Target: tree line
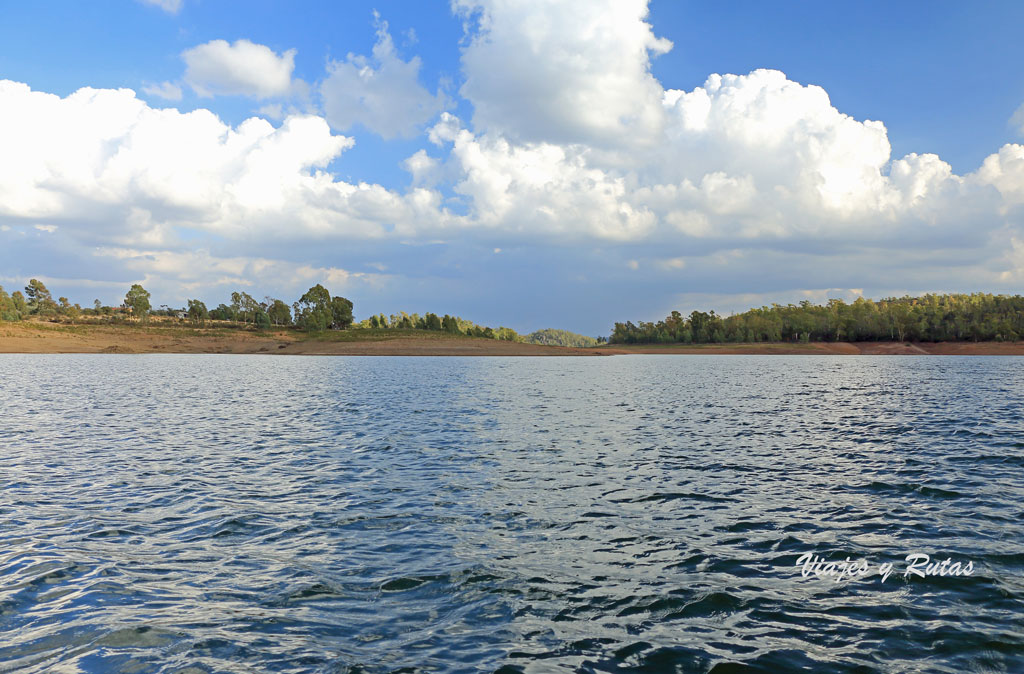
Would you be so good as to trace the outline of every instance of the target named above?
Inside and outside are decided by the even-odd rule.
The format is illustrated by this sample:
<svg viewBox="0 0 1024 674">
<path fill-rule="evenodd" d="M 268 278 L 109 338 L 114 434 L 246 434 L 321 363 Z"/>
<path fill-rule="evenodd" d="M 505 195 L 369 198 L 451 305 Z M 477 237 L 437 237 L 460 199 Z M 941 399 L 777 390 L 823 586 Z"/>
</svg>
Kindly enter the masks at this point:
<svg viewBox="0 0 1024 674">
<path fill-rule="evenodd" d="M 24 289 L 24 293 L 18 290 L 9 294 L 0 285 L 0 321 L 16 321 L 34 315 L 47 317 L 66 316 L 74 319 L 90 311 L 82 308 L 79 304 L 71 304 L 66 297 L 60 297 L 55 301 L 50 292 L 43 283 L 35 279 L 31 279 L 28 285 Z M 97 309 L 99 304 L 97 299 Z"/>
<path fill-rule="evenodd" d="M 419 330 L 445 332 L 450 334 L 518 342 L 523 340 L 515 330 L 505 327 L 493 328 L 479 325 L 463 318 L 446 314 L 442 316 L 429 312 L 422 315 L 415 313 L 410 314 L 403 311 L 389 316 L 382 314 L 373 315 L 359 323 L 357 327 L 364 329 L 387 330 Z"/>
<path fill-rule="evenodd" d="M 64 296 L 54 301 L 51 293 L 41 281 L 32 278 L 23 291 L 15 291 L 9 294 L 0 285 L 0 320 L 15 321 L 37 316 L 43 318 L 66 318 L 74 321 L 84 316 L 147 322 L 152 315 L 180 318 L 200 327 L 211 320 L 235 322 L 266 329 L 276 326 L 293 326 L 312 332 L 334 329 L 346 329 L 353 324 L 353 303 L 344 297 L 336 296 L 332 298 L 328 290 L 319 284 L 312 287 L 289 307 L 283 300 L 267 297 L 260 302 L 245 292 L 232 292 L 229 304 L 221 303 L 211 312 L 203 301 L 196 299 L 187 299 L 187 308 L 173 309 L 164 305 L 154 310 L 151 303 L 151 293 L 138 284 L 131 285 L 120 307 L 104 306 L 97 298 L 92 308 L 84 308 L 77 304 L 71 304 Z"/>
<path fill-rule="evenodd" d="M 8 294 L 0 285 L 0 320 L 15 321 L 33 317 L 76 320 L 84 316 L 119 321 L 147 322 L 153 315 L 186 320 L 199 328 L 211 321 L 229 322 L 261 329 L 293 327 L 310 332 L 356 328 L 382 330 L 419 330 L 445 332 L 450 334 L 513 341 L 522 339 L 513 329 L 504 327 L 493 329 L 456 316 L 427 313 L 423 315 L 402 312 L 388 316 L 378 314 L 354 324 L 353 302 L 341 296 L 332 296 L 320 283 L 312 287 L 290 306 L 283 300 L 266 296 L 261 302 L 245 291 L 232 292 L 229 302 L 219 304 L 212 310 L 200 299 L 188 299 L 186 308 L 176 309 L 163 305 L 155 310 L 151 303 L 151 293 L 138 284 L 132 284 L 119 307 L 104 306 L 97 298 L 92 308 L 84 308 L 61 297 L 55 302 L 50 292 L 41 281 L 32 278 L 24 290 Z"/>
<path fill-rule="evenodd" d="M 203 325 L 208 320 L 238 322 L 262 329 L 278 327 L 294 326 L 309 332 L 319 332 L 331 329 L 346 329 L 353 324 L 353 303 L 346 298 L 339 296 L 332 297 L 327 289 L 318 284 L 311 288 L 289 307 L 284 301 L 268 296 L 261 302 L 242 290 L 231 293 L 230 304 L 222 303 L 210 311 L 200 299 L 188 300 L 187 318 L 195 324 Z"/>
<path fill-rule="evenodd" d="M 804 300 L 798 304 L 764 306 L 726 317 L 713 312 L 692 311 L 687 317 L 676 311 L 659 322 L 615 323 L 609 342 L 622 344 L 691 343 L 730 343 L 836 341 L 1015 341 L 1024 336 L 1024 297 L 975 293 L 971 294 L 930 294 L 919 297 L 888 298 L 877 301 L 860 298 L 850 304 L 835 298 L 820 306 Z"/>
</svg>

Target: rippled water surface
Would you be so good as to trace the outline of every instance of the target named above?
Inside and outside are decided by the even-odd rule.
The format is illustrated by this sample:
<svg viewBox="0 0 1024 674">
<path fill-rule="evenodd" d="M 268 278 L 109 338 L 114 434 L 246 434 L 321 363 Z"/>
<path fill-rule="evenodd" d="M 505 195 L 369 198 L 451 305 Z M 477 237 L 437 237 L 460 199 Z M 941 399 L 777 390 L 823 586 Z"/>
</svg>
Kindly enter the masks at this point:
<svg viewBox="0 0 1024 674">
<path fill-rule="evenodd" d="M 629 671 L 1024 672 L 1024 358 L 637 356 L 606 358 L 352 358 L 212 356 L 48 356 L 0 356 L 0 672 L 156 672 Z M 808 552 L 833 560 L 866 560 L 872 574 L 844 582 L 802 575 L 796 559 Z M 904 556 L 916 552 L 973 563 L 973 575 L 903 578 Z M 896 565 L 885 583 L 875 570 L 885 561 Z"/>
</svg>

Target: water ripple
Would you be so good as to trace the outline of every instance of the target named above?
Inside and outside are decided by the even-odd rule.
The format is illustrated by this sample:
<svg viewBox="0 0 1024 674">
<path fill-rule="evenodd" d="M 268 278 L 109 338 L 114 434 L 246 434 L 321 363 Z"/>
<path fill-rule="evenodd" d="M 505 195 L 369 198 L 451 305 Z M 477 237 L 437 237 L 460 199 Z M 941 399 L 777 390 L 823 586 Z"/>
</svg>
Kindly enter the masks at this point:
<svg viewBox="0 0 1024 674">
<path fill-rule="evenodd" d="M 274 358 L 235 356 L 103 356 L 0 356 L 0 672 L 664 672 L 1024 672 L 1024 358 L 670 357 L 654 356 L 589 359 Z M 800 555 L 897 563 L 917 551 L 974 563 L 973 576 L 867 577 L 840 583 L 800 575 Z"/>
</svg>

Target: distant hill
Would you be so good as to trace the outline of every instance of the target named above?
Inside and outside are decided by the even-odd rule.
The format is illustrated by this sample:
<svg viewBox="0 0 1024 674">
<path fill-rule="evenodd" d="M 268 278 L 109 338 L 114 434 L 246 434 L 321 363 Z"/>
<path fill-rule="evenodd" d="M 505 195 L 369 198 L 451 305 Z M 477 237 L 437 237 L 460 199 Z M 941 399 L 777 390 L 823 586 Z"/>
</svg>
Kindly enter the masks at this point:
<svg viewBox="0 0 1024 674">
<path fill-rule="evenodd" d="M 592 347 L 598 345 L 598 340 L 591 337 L 570 332 L 565 330 L 553 329 L 542 329 L 526 335 L 523 339 L 526 343 L 572 347 Z"/>
</svg>

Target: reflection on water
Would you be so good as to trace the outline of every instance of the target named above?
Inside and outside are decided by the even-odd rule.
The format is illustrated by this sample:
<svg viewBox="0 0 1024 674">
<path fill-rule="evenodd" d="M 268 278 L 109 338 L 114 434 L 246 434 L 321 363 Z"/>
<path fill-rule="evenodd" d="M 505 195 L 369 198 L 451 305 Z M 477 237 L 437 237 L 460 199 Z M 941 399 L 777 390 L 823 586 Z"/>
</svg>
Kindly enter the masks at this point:
<svg viewBox="0 0 1024 674">
<path fill-rule="evenodd" d="M 2 356 L 0 368 L 0 672 L 278 671 L 282 672 L 491 671 L 750 671 L 1024 671 L 1024 358 L 649 356 L 583 359 L 453 358 L 285 358 L 230 356 Z M 803 553 L 893 563 L 914 552 L 975 561 L 972 577 L 868 578 L 842 583 L 801 577 L 795 561 Z"/>
</svg>

